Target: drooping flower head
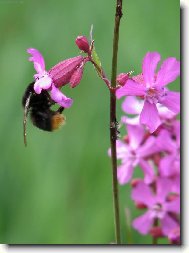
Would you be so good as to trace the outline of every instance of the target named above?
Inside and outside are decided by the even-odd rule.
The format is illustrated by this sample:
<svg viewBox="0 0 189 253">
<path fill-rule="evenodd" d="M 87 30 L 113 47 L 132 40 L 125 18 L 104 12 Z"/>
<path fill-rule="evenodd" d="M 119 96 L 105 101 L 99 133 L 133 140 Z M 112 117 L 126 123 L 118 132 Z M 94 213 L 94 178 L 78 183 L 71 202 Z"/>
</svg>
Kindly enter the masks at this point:
<svg viewBox="0 0 189 253">
<path fill-rule="evenodd" d="M 180 62 L 172 57 L 166 59 L 162 64 L 160 69 L 157 74 L 155 72 L 157 65 L 160 60 L 160 54 L 156 52 L 148 52 L 143 60 L 142 69 L 142 74 L 135 78 L 130 79 L 126 81 L 125 85 L 117 90 L 116 93 L 117 98 L 121 98 L 123 96 L 138 96 L 144 98 L 144 104 L 142 110 L 140 114 L 140 123 L 146 125 L 151 133 L 154 132 L 161 123 L 158 111 L 157 104 L 163 105 L 176 114 L 178 114 L 180 110 L 180 93 L 178 92 L 169 91 L 165 86 L 175 80 L 179 76 L 180 72 Z"/>
<path fill-rule="evenodd" d="M 71 98 L 66 97 L 55 85 L 52 78 L 49 74 L 48 71 L 45 70 L 45 64 L 44 59 L 40 52 L 36 49 L 32 48 L 28 48 L 27 52 L 32 55 L 29 59 L 29 61 L 33 61 L 35 70 L 36 70 L 37 74 L 34 75 L 35 81 L 36 79 L 34 86 L 34 91 L 38 94 L 39 94 L 43 91 L 41 90 L 48 90 L 50 93 L 52 100 L 53 100 L 61 106 L 65 108 L 67 108 L 71 107 L 72 103 L 73 102 Z"/>
<path fill-rule="evenodd" d="M 32 56 L 28 59 L 34 63 L 34 67 L 37 73 L 34 76 L 35 79 L 34 90 L 38 95 L 44 90 L 48 90 L 50 93 L 52 99 L 61 106 L 65 108 L 71 107 L 73 100 L 67 97 L 61 92 L 59 88 L 66 84 L 70 83 L 70 85 L 72 88 L 76 86 L 80 83 L 82 77 L 84 65 L 88 60 L 87 57 L 79 56 L 65 60 L 52 67 L 48 72 L 45 68 L 45 62 L 43 57 L 38 50 L 30 47 L 27 51 Z"/>
</svg>

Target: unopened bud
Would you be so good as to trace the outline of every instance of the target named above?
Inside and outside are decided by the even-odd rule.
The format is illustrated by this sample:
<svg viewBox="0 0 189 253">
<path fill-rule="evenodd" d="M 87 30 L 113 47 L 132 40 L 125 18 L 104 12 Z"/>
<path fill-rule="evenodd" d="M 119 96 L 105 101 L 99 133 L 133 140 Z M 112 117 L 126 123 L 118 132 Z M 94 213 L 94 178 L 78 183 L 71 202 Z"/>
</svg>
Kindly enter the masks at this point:
<svg viewBox="0 0 189 253">
<path fill-rule="evenodd" d="M 138 184 L 139 183 L 143 180 L 139 178 L 134 178 L 136 179 L 132 179 L 131 184 L 132 187 L 136 187 Z"/>
<path fill-rule="evenodd" d="M 77 46 L 78 46 L 78 48 L 86 53 L 89 53 L 90 49 L 89 43 L 86 37 L 84 36 L 78 36 L 75 41 Z"/>
<path fill-rule="evenodd" d="M 155 238 L 163 237 L 164 236 L 162 230 L 162 228 L 158 226 L 154 226 L 156 227 L 152 227 L 150 230 L 150 235 Z"/>
<path fill-rule="evenodd" d="M 116 79 L 117 83 L 122 86 L 124 86 L 129 78 L 130 74 L 131 73 L 122 73 L 118 75 Z"/>
<path fill-rule="evenodd" d="M 173 193 L 168 196 L 167 197 L 167 201 L 171 201 L 169 202 L 176 200 L 178 198 L 178 194 L 174 193 Z"/>
<path fill-rule="evenodd" d="M 135 204 L 136 208 L 140 209 L 144 209 L 148 207 L 143 203 L 141 202 L 135 202 Z"/>
</svg>

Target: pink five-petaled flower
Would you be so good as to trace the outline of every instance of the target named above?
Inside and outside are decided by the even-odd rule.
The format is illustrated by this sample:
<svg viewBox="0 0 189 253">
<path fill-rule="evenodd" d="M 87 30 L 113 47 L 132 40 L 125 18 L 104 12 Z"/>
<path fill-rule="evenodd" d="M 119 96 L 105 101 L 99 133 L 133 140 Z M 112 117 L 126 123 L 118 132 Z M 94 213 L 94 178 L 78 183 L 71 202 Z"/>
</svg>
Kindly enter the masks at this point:
<svg viewBox="0 0 189 253">
<path fill-rule="evenodd" d="M 144 179 L 146 183 L 151 183 L 153 180 L 155 175 L 153 169 L 153 168 L 150 164 L 146 159 L 148 157 L 159 151 L 159 150 L 155 144 L 157 139 L 153 136 L 147 137 L 149 138 L 145 141 L 144 142 L 144 137 L 145 133 L 144 129 L 142 126 L 130 125 L 128 123 L 127 127 L 128 135 L 128 143 L 119 140 L 116 142 L 117 150 L 117 159 L 121 159 L 121 165 L 119 165 L 117 175 L 119 183 L 122 184 L 128 183 L 131 179 L 135 168 L 136 166 L 141 165 L 140 166 L 144 173 Z"/>
<path fill-rule="evenodd" d="M 171 230 L 178 226 L 178 222 L 174 219 L 172 215 L 179 214 L 180 210 L 180 200 L 179 195 L 171 201 L 168 201 L 167 197 L 172 191 L 172 184 L 173 184 L 172 180 L 165 178 L 158 178 L 156 182 L 156 193 L 152 192 L 151 188 L 143 182 L 139 182 L 132 190 L 132 199 L 137 202 L 144 203 L 147 207 L 147 211 L 142 215 L 134 219 L 133 223 L 133 227 L 142 234 L 147 234 L 152 227 L 155 219 L 159 219 L 161 222 L 161 226 L 163 234 L 167 236 L 167 231 Z"/>
<path fill-rule="evenodd" d="M 73 102 L 71 98 L 66 97 L 55 85 L 52 78 L 49 74 L 45 69 L 45 64 L 44 59 L 40 52 L 37 50 L 33 48 L 29 48 L 27 51 L 28 53 L 32 55 L 29 59 L 29 61 L 33 61 L 35 70 L 36 70 L 37 74 L 34 75 L 35 81 L 36 79 L 34 86 L 34 91 L 38 94 L 39 94 L 43 91 L 41 90 L 46 90 L 50 91 L 51 98 L 62 107 L 67 108 L 71 107 L 72 103 Z"/>
<path fill-rule="evenodd" d="M 151 133 L 154 132 L 161 123 L 159 116 L 158 111 L 156 104 L 159 103 L 165 106 L 172 111 L 177 114 L 180 110 L 180 93 L 178 92 L 169 91 L 165 86 L 175 80 L 179 76 L 180 72 L 180 62 L 172 57 L 166 59 L 162 64 L 160 69 L 157 74 L 155 72 L 157 65 L 160 60 L 160 54 L 156 52 L 148 52 L 143 60 L 142 69 L 142 75 L 134 80 L 134 78 L 127 80 L 124 86 L 118 89 L 116 93 L 117 98 L 121 98 L 123 96 L 138 96 L 144 98 L 144 105 L 141 112 L 140 117 L 140 123 L 146 125 Z"/>
</svg>

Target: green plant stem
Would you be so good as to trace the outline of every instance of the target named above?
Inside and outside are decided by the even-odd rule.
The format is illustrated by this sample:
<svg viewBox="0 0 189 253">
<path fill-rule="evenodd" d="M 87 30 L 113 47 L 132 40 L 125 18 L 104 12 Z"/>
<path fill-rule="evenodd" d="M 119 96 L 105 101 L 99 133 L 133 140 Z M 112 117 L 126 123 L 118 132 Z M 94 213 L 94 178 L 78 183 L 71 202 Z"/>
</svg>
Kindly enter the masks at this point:
<svg viewBox="0 0 189 253">
<path fill-rule="evenodd" d="M 112 178 L 113 196 L 114 216 L 115 230 L 115 234 L 116 244 L 121 244 L 120 222 L 119 205 L 119 194 L 118 190 L 117 173 L 117 160 L 116 143 L 117 135 L 116 114 L 116 99 L 115 92 L 110 91 L 110 134 L 111 150 L 112 172 Z M 113 49 L 112 65 L 111 80 L 111 86 L 112 88 L 116 88 L 117 65 L 118 44 L 119 38 L 119 30 L 120 20 L 122 16 L 122 0 L 117 0 L 116 7 L 115 21 L 114 28 Z"/>
</svg>

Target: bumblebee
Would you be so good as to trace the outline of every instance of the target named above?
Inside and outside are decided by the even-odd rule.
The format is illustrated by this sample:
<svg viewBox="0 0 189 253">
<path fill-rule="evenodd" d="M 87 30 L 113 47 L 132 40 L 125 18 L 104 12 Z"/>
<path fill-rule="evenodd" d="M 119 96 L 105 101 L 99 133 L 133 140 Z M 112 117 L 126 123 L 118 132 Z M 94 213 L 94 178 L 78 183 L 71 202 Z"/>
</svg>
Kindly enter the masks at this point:
<svg viewBox="0 0 189 253">
<path fill-rule="evenodd" d="M 41 94 L 36 94 L 33 87 L 35 82 L 31 82 L 26 89 L 22 99 L 22 105 L 24 108 L 23 129 L 24 139 L 24 143 L 27 147 L 26 132 L 27 117 L 29 113 L 32 122 L 34 126 L 45 131 L 53 131 L 57 129 L 62 125 L 65 123 L 65 117 L 62 113 L 64 109 L 64 107 L 59 107 L 57 111 L 53 111 L 50 107 L 56 103 L 51 99 L 51 98 L 49 94 L 46 90 L 42 90 Z"/>
</svg>

